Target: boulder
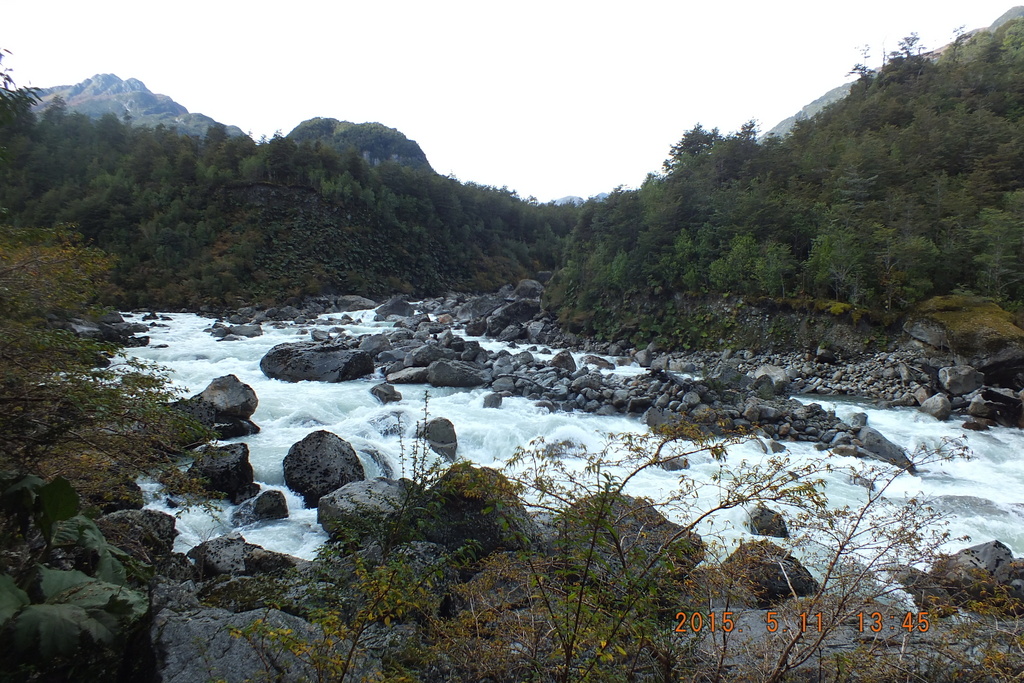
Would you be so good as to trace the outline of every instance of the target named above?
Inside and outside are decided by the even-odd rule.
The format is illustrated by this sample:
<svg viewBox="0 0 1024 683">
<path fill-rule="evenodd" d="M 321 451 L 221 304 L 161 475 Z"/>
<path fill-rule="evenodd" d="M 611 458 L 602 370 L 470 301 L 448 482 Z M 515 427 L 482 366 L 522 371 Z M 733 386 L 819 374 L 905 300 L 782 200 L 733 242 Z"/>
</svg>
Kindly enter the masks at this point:
<svg viewBox="0 0 1024 683">
<path fill-rule="evenodd" d="M 527 299 L 522 299 L 506 305 L 493 312 L 487 321 L 487 335 L 496 336 L 512 323 L 526 323 L 532 320 L 541 310 L 539 302 Z"/>
<path fill-rule="evenodd" d="M 455 462 L 458 445 L 457 436 L 453 423 L 444 417 L 430 419 L 421 429 L 417 436 L 426 440 L 431 449 L 451 462 Z"/>
<path fill-rule="evenodd" d="M 431 363 L 427 369 L 427 381 L 434 387 L 472 387 L 484 385 L 488 380 L 487 373 L 481 369 L 464 361 L 442 359 Z"/>
<path fill-rule="evenodd" d="M 547 363 L 552 367 L 562 369 L 571 373 L 577 372 L 577 365 L 571 353 L 567 350 L 561 350 Z"/>
<path fill-rule="evenodd" d="M 738 581 L 739 585 L 748 590 L 760 609 L 765 609 L 788 598 L 810 596 L 817 592 L 820 586 L 810 573 L 796 558 L 779 546 L 767 540 L 759 540 L 750 542 L 744 542 L 723 562 L 722 569 Z"/>
<path fill-rule="evenodd" d="M 230 439 L 257 433 L 261 430 L 257 425 L 248 419 L 232 416 L 218 411 L 214 405 L 203 399 L 200 394 L 190 398 L 173 402 L 171 407 L 191 417 L 205 427 L 216 432 L 220 439 Z"/>
<path fill-rule="evenodd" d="M 503 298 L 492 295 L 486 295 L 471 299 L 457 308 L 455 312 L 455 317 L 462 322 L 468 322 L 475 319 L 484 318 L 506 303 Z M 471 336 L 481 336 L 481 334 L 471 334 L 467 332 Z"/>
<path fill-rule="evenodd" d="M 474 466 L 468 463 L 458 463 L 443 474 L 429 491 L 429 499 L 424 508 L 431 511 L 422 521 L 425 540 L 442 545 L 450 552 L 467 551 L 480 559 L 500 549 L 514 551 L 529 549 L 539 534 L 536 525 L 521 503 L 512 484 L 499 472 L 490 468 Z"/>
<path fill-rule="evenodd" d="M 233 683 L 264 678 L 268 671 L 273 671 L 275 680 L 286 682 L 316 680 L 319 674 L 308 658 L 295 655 L 286 648 L 265 647 L 231 634 L 234 629 L 244 629 L 259 621 L 266 628 L 288 633 L 299 642 L 313 643 L 322 641 L 324 636 L 321 630 L 300 618 L 275 609 L 262 609 L 237 613 L 218 608 L 202 608 L 198 604 L 192 609 L 162 609 L 154 615 L 150 628 L 153 656 L 154 680 L 163 683 L 189 683 L 218 680 Z M 335 655 L 342 658 L 351 646 L 347 640 L 337 643 Z"/>
<path fill-rule="evenodd" d="M 136 560 L 158 567 L 172 554 L 175 537 L 178 535 L 175 518 L 168 514 L 152 509 L 120 510 L 97 518 L 95 523 L 109 543 L 126 552 Z"/>
<path fill-rule="evenodd" d="M 388 383 L 381 383 L 371 388 L 370 393 L 383 404 L 401 401 L 403 397 L 401 393 L 394 388 L 394 386 Z"/>
<path fill-rule="evenodd" d="M 583 356 L 581 359 L 581 364 L 586 365 L 591 365 L 599 369 L 606 370 L 611 370 L 615 368 L 615 364 L 599 356 L 589 354 Z"/>
<path fill-rule="evenodd" d="M 403 317 L 414 316 L 415 308 L 402 297 L 397 296 L 390 299 L 376 309 L 376 320 L 383 320 L 392 315 Z"/>
<path fill-rule="evenodd" d="M 544 287 L 539 281 L 529 279 L 520 280 L 513 293 L 516 298 L 525 299 L 538 299 L 543 295 Z"/>
<path fill-rule="evenodd" d="M 944 367 L 939 370 L 938 375 L 941 387 L 954 396 L 962 396 L 973 392 L 982 386 L 984 382 L 984 375 L 966 364 L 950 367 Z"/>
<path fill-rule="evenodd" d="M 755 381 L 761 377 L 766 376 L 771 380 L 775 393 L 780 393 L 789 385 L 790 379 L 784 368 L 774 365 L 765 364 L 758 367 L 754 372 Z"/>
<path fill-rule="evenodd" d="M 338 341 L 318 342 L 308 341 L 279 344 L 271 349 L 260 361 L 260 368 L 267 377 L 292 382 L 308 380 L 326 382 L 341 382 L 359 378 L 373 373 L 374 367 L 370 354 L 364 351 L 351 350 Z"/>
<path fill-rule="evenodd" d="M 235 526 L 240 526 L 268 520 L 285 519 L 290 515 L 284 493 L 278 490 L 267 490 L 255 497 L 245 501 L 233 512 L 231 520 Z"/>
<path fill-rule="evenodd" d="M 363 467 L 355 451 L 350 444 L 331 432 L 320 430 L 311 433 L 290 448 L 283 462 L 285 482 L 288 487 L 303 497 L 307 508 L 315 508 L 321 496 L 354 481 L 362 480 L 365 476 Z"/>
<path fill-rule="evenodd" d="M 864 426 L 858 432 L 857 437 L 860 441 L 864 450 L 871 454 L 873 458 L 913 471 L 913 465 L 908 456 L 906 450 L 890 441 L 883 435 L 872 427 Z"/>
<path fill-rule="evenodd" d="M 941 421 L 947 420 L 952 413 L 952 408 L 949 400 L 944 394 L 937 394 L 923 401 L 919 408 L 920 411 L 930 415 Z"/>
<path fill-rule="evenodd" d="M 405 505 L 407 497 L 411 492 L 411 482 L 404 479 L 400 480 L 376 478 L 350 483 L 322 497 L 318 506 L 317 520 L 333 541 L 354 539 L 361 540 L 367 536 L 380 536 L 386 534 L 392 517 Z"/>
<path fill-rule="evenodd" d="M 242 383 L 235 375 L 231 374 L 216 378 L 199 394 L 200 398 L 213 406 L 218 413 L 244 419 L 250 418 L 258 406 L 258 398 L 251 386 Z"/>
<path fill-rule="evenodd" d="M 996 539 L 961 550 L 952 555 L 941 558 L 932 567 L 928 575 L 950 593 L 956 603 L 972 600 L 999 600 L 1001 594 L 1011 598 L 1012 602 L 1000 604 L 1002 608 L 1018 615 L 1024 614 L 1024 563 L 1014 559 L 1012 552 L 1006 545 Z"/>
<path fill-rule="evenodd" d="M 210 490 L 224 493 L 233 504 L 238 504 L 258 494 L 261 487 L 254 482 L 254 473 L 249 458 L 248 446 L 243 443 L 233 443 L 217 447 L 204 447 L 195 451 L 196 455 L 195 460 L 188 471 L 189 476 L 204 479 Z"/>
<path fill-rule="evenodd" d="M 302 562 L 299 558 L 266 550 L 258 545 L 247 543 L 241 535 L 235 532 L 230 534 L 212 539 L 196 546 L 188 552 L 187 556 L 195 561 L 197 569 L 201 577 L 209 577 L 221 575 L 229 575 L 233 576 L 250 575 L 280 571 L 298 566 Z"/>
<path fill-rule="evenodd" d="M 336 298 L 334 308 L 335 312 L 348 312 L 360 310 L 368 310 L 377 307 L 377 303 L 370 299 L 361 296 L 353 295 L 344 295 Z"/>
<path fill-rule="evenodd" d="M 650 500 L 614 492 L 589 496 L 574 502 L 554 522 L 560 530 L 556 543 L 579 547 L 593 546 L 600 560 L 594 563 L 594 570 L 599 578 L 606 573 L 613 577 L 620 577 L 636 566 L 645 566 L 661 556 L 665 561 L 659 565 L 678 578 L 682 578 L 704 559 L 706 550 L 703 540 L 696 533 L 684 531 L 680 525 L 667 519 Z"/>
<path fill-rule="evenodd" d="M 245 325 L 234 325 L 229 328 L 229 333 L 238 337 L 249 338 L 255 338 L 263 335 L 263 328 L 258 324 Z"/>
<path fill-rule="evenodd" d="M 787 526 L 783 517 L 779 512 L 771 509 L 763 505 L 759 504 L 750 512 L 749 524 L 751 533 L 763 536 L 770 536 L 780 538 L 789 538 Z"/>
<path fill-rule="evenodd" d="M 499 393 L 488 393 L 483 400 L 483 408 L 500 408 L 504 397 Z"/>
<path fill-rule="evenodd" d="M 375 358 L 382 352 L 392 350 L 393 346 L 390 340 L 383 334 L 365 335 L 360 339 L 359 350 L 365 351 Z"/>
<path fill-rule="evenodd" d="M 423 384 L 428 382 L 428 369 L 424 367 L 410 367 L 386 374 L 386 378 L 387 382 L 393 384 Z"/>
</svg>

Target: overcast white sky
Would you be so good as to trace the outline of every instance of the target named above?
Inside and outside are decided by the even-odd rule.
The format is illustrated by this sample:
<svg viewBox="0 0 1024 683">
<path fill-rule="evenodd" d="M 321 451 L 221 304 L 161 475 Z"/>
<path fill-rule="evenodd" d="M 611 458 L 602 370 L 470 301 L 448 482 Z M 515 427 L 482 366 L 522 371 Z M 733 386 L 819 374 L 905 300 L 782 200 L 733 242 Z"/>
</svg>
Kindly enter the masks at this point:
<svg viewBox="0 0 1024 683">
<path fill-rule="evenodd" d="M 658 171 L 672 144 L 697 123 L 731 132 L 753 118 L 765 131 L 843 81 L 868 44 L 873 66 L 907 34 L 917 32 L 928 50 L 950 42 L 955 29 L 987 26 L 1014 5 L 1013 0 L 859 0 L 847 3 L 818 0 L 619 1 L 367 1 L 275 2 L 216 0 L 153 3 L 136 0 L 6 0 L 0 28 L 0 46 L 14 53 L 4 60 L 19 85 L 46 87 L 76 83 L 100 72 L 138 78 L 154 92 L 166 94 L 188 108 L 259 136 L 286 133 L 303 120 L 320 115 L 355 122 L 376 121 L 398 129 L 419 143 L 435 170 L 463 180 L 512 189 L 545 202 L 566 195 L 590 196 L 619 186 L 638 187 L 648 172 Z"/>
</svg>

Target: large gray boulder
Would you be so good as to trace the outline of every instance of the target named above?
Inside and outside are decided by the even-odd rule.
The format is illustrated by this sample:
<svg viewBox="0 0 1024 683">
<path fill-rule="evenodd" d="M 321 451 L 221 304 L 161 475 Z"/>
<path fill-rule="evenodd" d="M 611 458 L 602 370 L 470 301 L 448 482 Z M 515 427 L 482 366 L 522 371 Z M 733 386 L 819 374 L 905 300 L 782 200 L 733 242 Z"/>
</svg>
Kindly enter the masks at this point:
<svg viewBox="0 0 1024 683">
<path fill-rule="evenodd" d="M 344 344 L 335 341 L 317 342 L 310 341 L 279 344 L 271 349 L 261 360 L 260 368 L 267 377 L 292 382 L 308 380 L 326 382 L 341 382 L 359 378 L 373 373 L 374 367 L 370 354 L 364 351 L 347 349 Z"/>
<path fill-rule="evenodd" d="M 288 487 L 302 496 L 308 509 L 316 507 L 321 497 L 351 482 L 364 479 L 365 475 L 363 467 L 355 451 L 350 444 L 331 432 L 320 430 L 311 433 L 290 448 L 283 462 L 285 481 Z"/>
<path fill-rule="evenodd" d="M 427 381 L 434 387 L 472 387 L 484 385 L 488 380 L 487 372 L 469 363 L 462 361 L 441 359 L 433 362 L 427 367 Z M 389 375 L 389 381 L 395 381 Z"/>
<path fill-rule="evenodd" d="M 336 312 L 348 312 L 352 311 L 373 309 L 377 306 L 376 302 L 368 298 L 356 295 L 345 295 L 337 297 L 334 307 Z"/>
<path fill-rule="evenodd" d="M 960 396 L 971 393 L 981 387 L 984 382 L 984 375 L 972 367 L 965 365 L 946 367 L 941 368 L 938 373 L 939 381 L 944 389 L 954 396 Z"/>
<path fill-rule="evenodd" d="M 415 312 L 415 308 L 401 297 L 397 296 L 390 299 L 376 309 L 376 319 L 383 320 L 392 315 L 402 317 L 412 316 Z"/>
<path fill-rule="evenodd" d="M 952 412 L 951 401 L 943 394 L 937 394 L 923 401 L 919 408 L 920 411 L 930 415 L 941 421 L 947 420 L 950 416 Z"/>
<path fill-rule="evenodd" d="M 737 579 L 739 585 L 747 590 L 760 609 L 765 609 L 791 597 L 800 597 L 812 595 L 817 592 L 820 586 L 807 569 L 794 557 L 778 545 L 766 540 L 759 540 L 751 542 L 744 542 L 726 559 L 722 566 L 723 570 Z"/>
<path fill-rule="evenodd" d="M 455 462 L 458 445 L 457 435 L 453 423 L 446 418 L 438 417 L 430 420 L 422 427 L 418 435 L 426 441 L 432 450 L 442 456 L 450 462 Z"/>
<path fill-rule="evenodd" d="M 519 500 L 511 483 L 499 472 L 490 468 L 474 466 L 468 463 L 460 463 L 452 466 L 430 489 L 426 509 L 432 512 L 421 521 L 425 540 L 442 545 L 450 552 L 467 551 L 480 558 L 499 550 L 519 551 L 529 548 L 539 536 L 538 528 Z"/>
<path fill-rule="evenodd" d="M 913 465 L 908 456 L 906 450 L 892 442 L 872 427 L 864 426 L 858 432 L 857 437 L 860 441 L 864 450 L 871 454 L 874 458 L 909 470 L 913 470 Z"/>
<path fill-rule="evenodd" d="M 187 556 L 195 561 L 197 570 L 202 578 L 223 575 L 239 576 L 244 575 L 254 575 L 281 571 L 299 566 L 303 561 L 292 556 L 267 550 L 260 546 L 249 543 L 236 532 L 218 537 L 197 545 L 188 552 Z"/>
<path fill-rule="evenodd" d="M 261 493 L 257 496 L 243 502 L 232 515 L 231 521 L 234 525 L 239 526 L 269 520 L 284 519 L 290 516 L 285 496 L 280 490 L 269 490 Z"/>
<path fill-rule="evenodd" d="M 496 310 L 487 320 L 487 334 L 492 337 L 498 335 L 512 323 L 528 323 L 542 310 L 538 301 L 527 299 L 522 299 L 506 305 Z"/>
<path fill-rule="evenodd" d="M 213 406 L 218 412 L 229 416 L 246 419 L 250 418 L 258 406 L 258 398 L 252 387 L 242 382 L 235 375 L 231 374 L 216 378 L 199 394 L 200 398 Z"/>
<path fill-rule="evenodd" d="M 243 443 L 233 443 L 217 447 L 204 447 L 195 451 L 195 459 L 188 472 L 190 476 L 202 479 L 206 482 L 208 489 L 225 494 L 233 505 L 258 495 L 261 487 L 254 482 L 254 473 L 249 458 L 248 446 Z"/>
<path fill-rule="evenodd" d="M 406 503 L 406 499 L 410 493 L 411 481 L 403 479 L 374 478 L 350 483 L 322 497 L 318 506 L 317 520 L 333 541 L 354 539 L 360 540 L 368 536 L 377 536 L 386 532 L 389 523 L 396 522 L 393 518 Z"/>
<path fill-rule="evenodd" d="M 506 303 L 503 298 L 492 295 L 486 295 L 471 299 L 457 308 L 455 312 L 455 318 L 462 322 L 468 322 L 473 319 L 485 317 Z"/>
<path fill-rule="evenodd" d="M 321 630 L 300 618 L 275 609 L 263 609 L 237 613 L 217 608 L 204 608 L 197 605 L 190 609 L 163 609 L 155 614 L 150 630 L 154 656 L 155 680 L 159 683 L 192 683 L 216 680 L 231 683 L 263 679 L 273 673 L 273 680 L 288 683 L 317 679 L 317 672 L 307 659 L 292 654 L 287 648 L 263 647 L 259 639 L 251 640 L 232 636 L 232 629 L 243 629 L 258 621 L 269 629 L 286 630 L 300 642 L 316 643 L 324 640 Z M 341 656 L 351 646 L 347 640 L 337 644 L 337 655 Z"/>
<path fill-rule="evenodd" d="M 544 286 L 538 281 L 530 279 L 524 279 L 519 281 L 513 293 L 516 298 L 525 299 L 540 299 L 544 290 Z"/>
</svg>

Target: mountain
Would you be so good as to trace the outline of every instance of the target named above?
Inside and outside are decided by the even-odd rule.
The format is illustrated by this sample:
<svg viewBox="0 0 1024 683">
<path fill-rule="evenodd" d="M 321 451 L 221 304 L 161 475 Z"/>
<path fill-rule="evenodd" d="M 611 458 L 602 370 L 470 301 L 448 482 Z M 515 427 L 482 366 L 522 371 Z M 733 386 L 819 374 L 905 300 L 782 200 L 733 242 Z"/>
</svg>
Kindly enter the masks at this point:
<svg viewBox="0 0 1024 683">
<path fill-rule="evenodd" d="M 140 80 L 132 78 L 124 80 L 113 74 L 98 74 L 77 84 L 39 89 L 40 102 L 32 109 L 37 112 L 43 111 L 57 98 L 63 99 L 68 111 L 82 113 L 96 120 L 107 114 L 112 114 L 121 119 L 127 115 L 134 125 L 153 127 L 161 124 L 191 136 L 204 136 L 209 127 L 217 123 L 214 119 L 199 113 L 191 113 L 168 96 L 151 92 Z M 236 126 L 226 126 L 229 137 L 244 135 L 243 131 Z"/>
<path fill-rule="evenodd" d="M 851 82 L 833 88 L 812 102 L 804 106 L 800 111 L 777 124 L 767 132 L 765 136 L 773 136 L 784 137 L 790 132 L 795 124 L 799 121 L 811 118 L 829 105 L 845 98 L 849 93 L 853 83 Z M 1015 6 L 996 19 L 988 28 L 975 29 L 964 34 L 964 39 L 970 38 L 979 33 L 984 32 L 993 33 L 1006 23 L 1024 16 L 1024 6 Z M 927 53 L 927 57 L 937 59 L 953 44 L 949 44 Z"/>
<path fill-rule="evenodd" d="M 385 161 L 393 161 L 409 167 L 432 170 L 426 156 L 418 144 L 396 129 L 374 122 L 356 124 L 331 118 L 317 118 L 303 121 L 286 136 L 296 143 L 308 142 L 312 143 L 321 142 L 341 153 L 355 148 L 370 165 L 376 166 Z"/>
</svg>

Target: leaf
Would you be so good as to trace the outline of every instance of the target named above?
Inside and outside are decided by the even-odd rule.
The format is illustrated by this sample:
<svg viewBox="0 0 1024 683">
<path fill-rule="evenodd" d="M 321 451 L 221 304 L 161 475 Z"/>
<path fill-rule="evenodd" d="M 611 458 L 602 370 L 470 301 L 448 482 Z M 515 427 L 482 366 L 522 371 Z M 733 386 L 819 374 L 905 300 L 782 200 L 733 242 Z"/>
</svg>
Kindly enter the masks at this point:
<svg viewBox="0 0 1024 683">
<path fill-rule="evenodd" d="M 68 481 L 62 477 L 59 477 L 39 489 L 37 503 L 41 509 L 40 526 L 45 536 L 50 539 L 53 524 L 72 518 L 77 514 L 79 506 L 79 496 Z"/>
<path fill-rule="evenodd" d="M 84 573 L 76 570 L 60 570 L 39 566 L 38 571 L 40 578 L 40 588 L 45 600 L 49 601 L 56 596 L 73 587 L 86 583 L 96 581 Z"/>
<path fill-rule="evenodd" d="M 71 655 L 79 646 L 83 635 L 87 635 L 95 643 L 111 643 L 117 634 L 103 624 L 89 616 L 88 612 L 80 606 L 67 604 L 41 604 L 26 606 L 15 620 L 13 630 L 15 647 L 24 652 L 37 651 L 45 659 L 60 655 Z"/>
<path fill-rule="evenodd" d="M 0 575 L 0 626 L 4 623 L 22 608 L 30 603 L 28 595 L 16 585 L 12 577 L 5 574 Z"/>
</svg>

